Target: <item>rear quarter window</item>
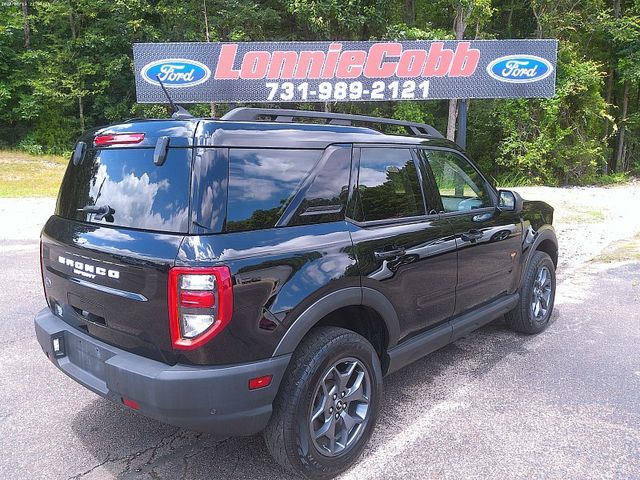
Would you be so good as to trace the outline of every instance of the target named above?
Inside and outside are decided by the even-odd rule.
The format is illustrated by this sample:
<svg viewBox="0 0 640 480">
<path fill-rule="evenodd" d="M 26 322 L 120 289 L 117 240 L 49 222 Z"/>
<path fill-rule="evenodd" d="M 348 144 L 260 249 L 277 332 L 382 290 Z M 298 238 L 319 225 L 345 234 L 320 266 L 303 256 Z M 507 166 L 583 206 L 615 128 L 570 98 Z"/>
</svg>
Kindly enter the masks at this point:
<svg viewBox="0 0 640 480">
<path fill-rule="evenodd" d="M 287 218 L 287 225 L 303 225 L 330 222 L 344 219 L 346 203 L 348 198 L 352 150 L 350 146 L 336 145 L 327 148 L 322 159 L 315 167 L 307 186 L 302 188 L 301 202 L 294 201 L 295 212 L 292 212 L 292 219 Z"/>
<path fill-rule="evenodd" d="M 279 149 L 229 149 L 229 180 L 226 231 L 240 231 L 262 229 L 274 227 L 293 197 L 322 156 L 323 150 Z"/>
</svg>

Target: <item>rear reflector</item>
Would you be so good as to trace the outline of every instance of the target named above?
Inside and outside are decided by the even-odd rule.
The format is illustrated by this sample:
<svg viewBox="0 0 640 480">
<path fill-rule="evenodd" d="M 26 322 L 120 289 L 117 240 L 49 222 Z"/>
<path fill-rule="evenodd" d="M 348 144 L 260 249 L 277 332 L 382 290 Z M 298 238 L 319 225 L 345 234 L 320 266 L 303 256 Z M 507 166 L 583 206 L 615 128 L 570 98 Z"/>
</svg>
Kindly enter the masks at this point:
<svg viewBox="0 0 640 480">
<path fill-rule="evenodd" d="M 136 401 L 123 397 L 121 397 L 122 403 L 126 406 L 135 410 L 139 410 L 140 406 L 139 405 Z"/>
<path fill-rule="evenodd" d="M 111 134 L 99 135 L 95 137 L 94 142 L 95 147 L 106 146 L 122 144 L 135 144 L 139 143 L 144 140 L 145 134 L 143 133 L 126 133 L 124 134 Z"/>
<path fill-rule="evenodd" d="M 249 390 L 253 390 L 266 387 L 270 385 L 271 381 L 272 381 L 273 375 L 264 375 L 266 376 L 257 377 L 249 380 Z"/>
</svg>

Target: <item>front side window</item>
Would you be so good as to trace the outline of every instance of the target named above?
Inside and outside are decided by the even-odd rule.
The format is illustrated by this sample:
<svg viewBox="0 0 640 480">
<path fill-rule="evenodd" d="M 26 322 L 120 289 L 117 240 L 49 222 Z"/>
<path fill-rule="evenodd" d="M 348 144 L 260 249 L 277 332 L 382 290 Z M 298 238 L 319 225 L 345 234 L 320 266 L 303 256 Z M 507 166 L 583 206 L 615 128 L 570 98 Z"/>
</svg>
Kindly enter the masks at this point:
<svg viewBox="0 0 640 480">
<path fill-rule="evenodd" d="M 420 149 L 419 156 L 422 163 L 427 162 L 435 178 L 445 212 L 465 211 L 493 206 L 493 202 L 488 192 L 486 183 L 469 162 L 461 156 L 453 152 L 440 150 Z"/>
<path fill-rule="evenodd" d="M 240 231 L 262 229 L 274 227 L 290 201 L 321 157 L 323 150 L 265 149 L 229 149 L 229 177 L 226 231 Z"/>
<path fill-rule="evenodd" d="M 406 148 L 361 148 L 358 188 L 360 206 L 357 220 L 364 221 L 370 221 L 410 217 L 424 215 L 425 211 L 423 199 L 415 165 L 410 150 Z"/>
</svg>

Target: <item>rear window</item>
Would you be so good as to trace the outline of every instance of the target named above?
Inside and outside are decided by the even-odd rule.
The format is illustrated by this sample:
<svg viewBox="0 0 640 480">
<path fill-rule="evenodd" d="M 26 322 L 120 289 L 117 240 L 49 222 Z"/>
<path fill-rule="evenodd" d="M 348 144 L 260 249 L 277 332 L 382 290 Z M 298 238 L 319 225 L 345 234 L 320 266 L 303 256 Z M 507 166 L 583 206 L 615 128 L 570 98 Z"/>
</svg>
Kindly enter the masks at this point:
<svg viewBox="0 0 640 480">
<path fill-rule="evenodd" d="M 277 149 L 231 149 L 229 153 L 229 182 L 226 231 L 238 231 L 262 229 L 274 227 L 290 201 L 323 154 L 323 150 Z"/>
<path fill-rule="evenodd" d="M 92 150 L 87 153 L 81 165 L 77 166 L 70 163 L 64 176 L 60 191 L 56 213 L 62 217 L 91 223 L 151 230 L 164 232 L 185 233 L 188 229 L 189 190 L 190 174 L 191 150 L 170 148 L 165 164 L 159 167 L 153 164 L 153 149 L 127 148 L 112 148 L 101 150 Z M 100 207 L 109 206 L 115 211 L 101 219 L 99 214 L 82 212 L 78 210 L 91 206 Z"/>
</svg>

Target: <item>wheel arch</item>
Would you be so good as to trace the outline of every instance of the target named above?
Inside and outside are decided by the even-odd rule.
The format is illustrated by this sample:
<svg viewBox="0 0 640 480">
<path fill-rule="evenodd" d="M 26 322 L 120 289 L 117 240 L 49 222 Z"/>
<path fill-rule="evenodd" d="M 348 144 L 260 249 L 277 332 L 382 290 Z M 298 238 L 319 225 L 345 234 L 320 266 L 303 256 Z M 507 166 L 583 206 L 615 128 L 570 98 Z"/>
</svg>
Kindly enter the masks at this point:
<svg viewBox="0 0 640 480">
<path fill-rule="evenodd" d="M 558 241 L 554 229 L 550 225 L 539 230 L 534 240 L 528 249 L 527 248 L 526 257 L 523 266 L 520 279 L 520 286 L 521 286 L 529 264 L 535 252 L 542 251 L 546 253 L 550 256 L 555 268 L 558 264 Z"/>
<path fill-rule="evenodd" d="M 557 268 L 558 260 L 558 245 L 550 238 L 546 238 L 540 242 L 537 246 L 534 251 L 542 251 L 548 254 L 551 258 L 555 267 Z"/>
<path fill-rule="evenodd" d="M 349 287 L 328 294 L 316 301 L 299 315 L 293 322 L 275 349 L 273 356 L 283 355 L 292 353 L 311 329 L 317 326 L 323 325 L 339 326 L 356 332 L 362 335 L 370 341 L 379 353 L 382 363 L 385 363 L 386 351 L 397 344 L 400 332 L 398 316 L 392 304 L 383 294 L 376 290 L 366 287 Z"/>
</svg>

